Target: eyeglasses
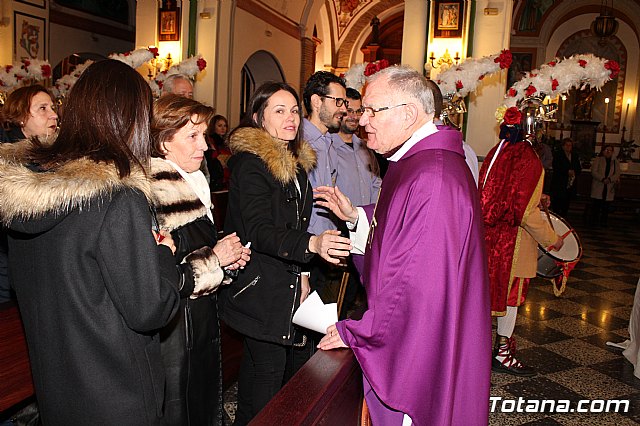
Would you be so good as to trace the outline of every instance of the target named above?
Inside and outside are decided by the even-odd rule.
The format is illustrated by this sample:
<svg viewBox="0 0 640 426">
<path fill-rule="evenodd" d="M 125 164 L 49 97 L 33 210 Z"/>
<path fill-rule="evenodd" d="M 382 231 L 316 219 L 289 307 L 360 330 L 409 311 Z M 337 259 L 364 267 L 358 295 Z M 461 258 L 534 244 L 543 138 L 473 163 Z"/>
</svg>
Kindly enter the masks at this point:
<svg viewBox="0 0 640 426">
<path fill-rule="evenodd" d="M 347 115 L 353 115 L 360 116 L 362 115 L 364 111 L 363 108 L 362 108 L 355 110 L 347 108 Z"/>
<path fill-rule="evenodd" d="M 335 100 L 336 107 L 340 107 L 343 105 L 346 107 L 344 108 L 348 108 L 349 102 L 349 101 L 343 98 L 337 98 L 332 96 L 326 95 L 322 95 L 322 97 L 327 98 L 329 98 Z"/>
<path fill-rule="evenodd" d="M 377 108 L 369 107 L 362 107 L 363 111 L 371 117 L 375 117 L 376 113 L 391 109 L 402 106 L 404 106 L 408 105 L 407 103 L 403 103 L 398 105 L 393 106 L 389 106 Z"/>
</svg>

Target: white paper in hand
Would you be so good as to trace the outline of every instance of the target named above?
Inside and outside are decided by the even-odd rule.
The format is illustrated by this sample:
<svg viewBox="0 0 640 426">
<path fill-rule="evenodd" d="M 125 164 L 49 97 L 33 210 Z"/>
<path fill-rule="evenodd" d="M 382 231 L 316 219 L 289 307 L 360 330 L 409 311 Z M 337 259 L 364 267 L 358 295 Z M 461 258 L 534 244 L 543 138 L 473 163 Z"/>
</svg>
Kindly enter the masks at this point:
<svg viewBox="0 0 640 426">
<path fill-rule="evenodd" d="M 334 324 L 338 321 L 337 308 L 337 303 L 324 304 L 318 294 L 314 291 L 304 301 L 297 310 L 293 318 L 293 323 L 320 333 L 325 334 L 328 327 Z"/>
</svg>

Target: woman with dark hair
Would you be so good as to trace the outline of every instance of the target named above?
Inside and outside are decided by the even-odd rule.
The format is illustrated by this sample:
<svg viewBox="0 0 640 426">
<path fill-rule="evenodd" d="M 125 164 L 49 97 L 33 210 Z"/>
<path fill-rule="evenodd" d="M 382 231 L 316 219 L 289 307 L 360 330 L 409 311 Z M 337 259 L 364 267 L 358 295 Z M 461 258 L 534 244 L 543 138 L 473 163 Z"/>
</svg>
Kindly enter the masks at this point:
<svg viewBox="0 0 640 426">
<path fill-rule="evenodd" d="M 52 145 L 33 139 L 0 146 L 0 220 L 9 227 L 9 263 L 12 284 L 16 292 L 26 335 L 34 384 L 43 425 L 111 424 L 126 425 L 160 425 L 164 402 L 164 374 L 157 331 L 168 323 L 179 307 L 178 274 L 171 249 L 175 248 L 168 233 L 160 233 L 154 238 L 149 207 L 150 185 L 143 169 L 150 157 L 149 126 L 152 108 L 152 93 L 144 79 L 128 65 L 112 59 L 91 64 L 78 80 L 67 99 L 59 136 Z"/>
<path fill-rule="evenodd" d="M 176 245 L 175 264 L 185 269 L 184 281 L 192 280 L 195 284 L 194 292 L 181 292 L 180 309 L 169 325 L 160 332 L 163 359 L 167 375 L 164 425 L 222 425 L 222 389 L 220 343 L 220 331 L 217 312 L 217 294 L 213 292 L 223 283 L 224 268 L 237 269 L 248 261 L 250 250 L 241 246 L 238 236 L 232 234 L 218 241 L 213 219 L 211 197 L 205 175 L 199 170 L 206 147 L 205 134 L 213 109 L 189 98 L 168 93 L 155 102 L 151 130 L 153 141 L 153 149 L 150 172 L 154 206 L 160 228 L 171 233 Z"/>
<path fill-rule="evenodd" d="M 621 174 L 619 163 L 617 159 L 612 156 L 613 152 L 613 147 L 609 145 L 605 145 L 601 150 L 600 155 L 594 159 L 591 169 L 592 178 L 591 193 L 592 204 L 591 221 L 591 226 L 607 226 L 608 216 L 611 202 L 614 200 L 616 186 L 619 181 Z"/>
<path fill-rule="evenodd" d="M 0 121 L 2 125 L 2 132 L 0 136 L 0 142 L 13 142 L 27 138 L 38 137 L 47 139 L 55 134 L 57 126 L 58 116 L 55 111 L 53 100 L 47 89 L 40 85 L 33 85 L 19 88 L 10 93 L 0 111 Z"/>
<path fill-rule="evenodd" d="M 312 205 L 312 193 L 307 174 L 315 166 L 315 154 L 312 148 L 301 139 L 300 123 L 302 118 L 299 98 L 295 90 L 285 83 L 269 82 L 259 87 L 250 100 L 247 116 L 242 124 L 230 134 L 229 144 L 233 154 L 229 162 L 231 177 L 225 231 L 237 233 L 243 243 L 252 243 L 252 260 L 228 288 L 221 293 L 222 317 L 227 324 L 242 334 L 244 349 L 238 384 L 238 407 L 235 424 L 242 425 L 248 423 L 267 403 L 283 385 L 287 357 L 291 357 L 296 365 L 312 353 L 311 344 L 305 344 L 306 339 L 296 339 L 292 318 L 295 311 L 309 294 L 309 278 L 304 271 L 304 264 L 310 262 L 315 252 L 331 263 L 340 263 L 339 257 L 347 257 L 351 248 L 349 239 L 340 236 L 339 231 L 330 230 L 318 236 L 306 232 Z M 292 350 L 294 343 L 299 343 L 301 347 L 297 353 Z"/>
<path fill-rule="evenodd" d="M 210 183 L 212 191 L 227 189 L 230 177 L 230 173 L 227 164 L 229 158 L 231 153 L 225 141 L 227 135 L 228 127 L 227 119 L 223 116 L 218 114 L 211 119 L 207 130 L 207 143 L 209 148 L 205 153 L 211 181 Z"/>
</svg>

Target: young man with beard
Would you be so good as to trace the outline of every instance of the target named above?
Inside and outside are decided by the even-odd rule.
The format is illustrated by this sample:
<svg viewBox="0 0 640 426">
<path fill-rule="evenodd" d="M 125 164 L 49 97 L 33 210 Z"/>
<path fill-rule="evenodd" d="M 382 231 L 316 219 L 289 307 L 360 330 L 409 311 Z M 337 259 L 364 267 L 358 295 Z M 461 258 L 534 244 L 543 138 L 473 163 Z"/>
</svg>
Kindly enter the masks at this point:
<svg viewBox="0 0 640 426">
<path fill-rule="evenodd" d="M 330 133 L 339 131 L 343 118 L 346 114 L 349 103 L 346 98 L 346 86 L 343 79 L 327 71 L 318 71 L 309 78 L 303 92 L 303 100 L 307 116 L 303 121 L 303 137 L 313 148 L 317 157 L 315 168 L 309 173 L 309 180 L 313 188 L 320 186 L 335 186 L 338 175 L 338 161 L 336 151 L 332 143 L 332 137 Z M 327 287 L 329 282 L 340 282 L 343 272 L 340 268 L 332 267 L 321 260 L 315 260 L 311 268 L 310 283 L 312 290 L 316 290 L 325 302 L 335 301 L 335 296 L 330 295 Z M 328 209 L 314 205 L 309 222 L 308 232 L 319 235 L 328 230 L 335 230 L 336 234 L 341 233 L 337 230 L 339 222 Z"/>
<path fill-rule="evenodd" d="M 347 110 L 347 115 L 343 117 L 339 132 L 332 134 L 332 146 L 335 150 L 337 158 L 337 165 L 336 186 L 356 205 L 368 205 L 376 202 L 381 185 L 382 180 L 375 171 L 378 170 L 377 160 L 371 151 L 367 148 L 366 143 L 355 134 L 359 127 L 359 120 L 362 115 L 361 102 L 361 94 L 353 88 L 346 88 L 346 97 L 349 103 Z M 343 305 L 342 312 L 346 312 L 354 301 L 360 284 L 359 275 L 350 258 L 346 269 L 349 274 Z"/>
</svg>

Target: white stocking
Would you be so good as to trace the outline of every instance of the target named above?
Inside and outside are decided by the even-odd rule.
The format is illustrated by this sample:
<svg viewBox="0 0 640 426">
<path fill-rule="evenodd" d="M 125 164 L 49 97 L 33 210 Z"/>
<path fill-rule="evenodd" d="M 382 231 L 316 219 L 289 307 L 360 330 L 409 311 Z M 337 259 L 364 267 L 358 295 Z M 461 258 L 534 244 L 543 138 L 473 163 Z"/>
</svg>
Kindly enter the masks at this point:
<svg viewBox="0 0 640 426">
<path fill-rule="evenodd" d="M 497 319 L 497 334 L 509 338 L 512 336 L 515 326 L 516 322 L 518 307 L 512 306 L 507 306 L 507 311 L 505 316 L 499 317 Z"/>
</svg>

